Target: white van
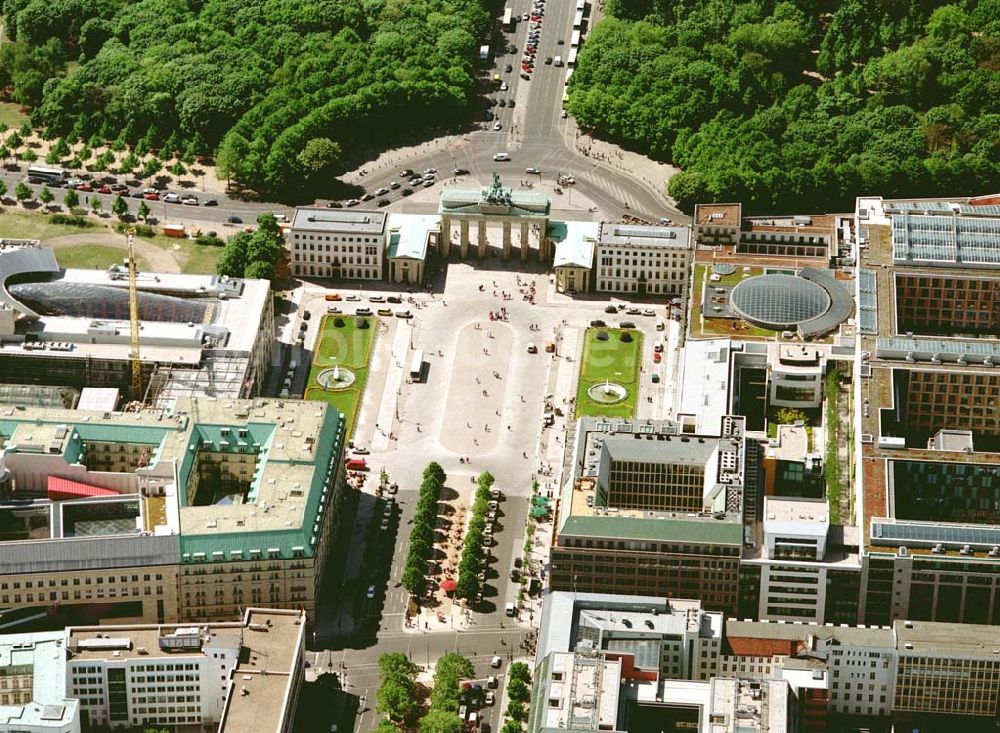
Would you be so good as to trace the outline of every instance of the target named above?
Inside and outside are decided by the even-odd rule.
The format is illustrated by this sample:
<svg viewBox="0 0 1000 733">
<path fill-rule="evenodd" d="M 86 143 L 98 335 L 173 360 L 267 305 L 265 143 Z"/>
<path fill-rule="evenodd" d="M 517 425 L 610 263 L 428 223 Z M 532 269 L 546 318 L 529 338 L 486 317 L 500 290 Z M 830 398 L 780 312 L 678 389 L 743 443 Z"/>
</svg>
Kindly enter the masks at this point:
<svg viewBox="0 0 1000 733">
<path fill-rule="evenodd" d="M 665 321 L 661 318 L 657 318 L 655 327 L 657 331 L 663 331 L 665 328 Z"/>
<path fill-rule="evenodd" d="M 511 159 L 507 152 L 499 152 L 493 155 L 493 160 L 499 162 L 510 161 Z"/>
<path fill-rule="evenodd" d="M 654 343 L 654 352 L 655 352 L 659 353 L 663 351 L 663 345 L 662 341 L 658 340 Z"/>
<path fill-rule="evenodd" d="M 555 56 L 553 61 L 553 65 L 557 67 L 562 67 L 563 65 L 563 61 L 561 56 Z"/>
</svg>

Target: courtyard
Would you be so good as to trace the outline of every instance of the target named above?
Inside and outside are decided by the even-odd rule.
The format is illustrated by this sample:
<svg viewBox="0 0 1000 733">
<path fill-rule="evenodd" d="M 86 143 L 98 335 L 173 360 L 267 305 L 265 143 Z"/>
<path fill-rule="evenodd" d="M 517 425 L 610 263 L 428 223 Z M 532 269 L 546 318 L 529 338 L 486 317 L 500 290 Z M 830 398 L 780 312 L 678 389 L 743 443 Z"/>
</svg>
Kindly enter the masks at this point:
<svg viewBox="0 0 1000 733">
<path fill-rule="evenodd" d="M 366 385 L 373 341 L 380 324 L 376 317 L 333 316 L 327 315 L 321 318 L 319 336 L 310 371 L 304 398 L 308 400 L 322 400 L 344 414 L 347 420 L 347 435 L 352 436 L 357 417 L 358 407 Z"/>
<path fill-rule="evenodd" d="M 639 377 L 643 340 L 642 331 L 631 329 L 588 328 L 585 333 L 576 398 L 576 417 L 588 416 L 631 417 L 635 415 L 639 386 Z"/>
</svg>

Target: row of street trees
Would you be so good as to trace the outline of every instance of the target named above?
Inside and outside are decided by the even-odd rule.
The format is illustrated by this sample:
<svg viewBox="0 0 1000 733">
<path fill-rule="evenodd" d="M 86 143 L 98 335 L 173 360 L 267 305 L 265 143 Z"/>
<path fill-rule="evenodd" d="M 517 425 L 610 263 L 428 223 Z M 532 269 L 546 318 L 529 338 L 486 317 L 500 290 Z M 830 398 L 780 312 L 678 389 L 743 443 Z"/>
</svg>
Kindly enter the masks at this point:
<svg viewBox="0 0 1000 733">
<path fill-rule="evenodd" d="M 490 472 L 484 472 L 477 477 L 477 486 L 472 507 L 472 514 L 465 536 L 465 542 L 458 569 L 457 596 L 467 599 L 474 599 L 482 587 L 479 575 L 485 566 L 485 558 L 483 548 L 483 541 L 485 526 L 485 516 L 488 509 L 491 488 L 495 480 Z"/>
<path fill-rule="evenodd" d="M 527 664 L 523 662 L 516 662 L 510 665 L 508 672 L 508 679 L 507 694 L 509 702 L 506 711 L 507 719 L 501 733 L 521 733 L 523 722 L 527 720 L 528 714 L 528 706 L 531 695 L 531 674 Z"/>
<path fill-rule="evenodd" d="M 413 596 L 419 596 L 423 593 L 428 561 L 432 555 L 434 542 L 434 534 L 438 513 L 438 503 L 446 478 L 445 472 L 438 463 L 432 462 L 425 469 L 419 491 L 419 496 L 410 536 L 410 546 L 402 578 L 403 587 Z"/>
</svg>

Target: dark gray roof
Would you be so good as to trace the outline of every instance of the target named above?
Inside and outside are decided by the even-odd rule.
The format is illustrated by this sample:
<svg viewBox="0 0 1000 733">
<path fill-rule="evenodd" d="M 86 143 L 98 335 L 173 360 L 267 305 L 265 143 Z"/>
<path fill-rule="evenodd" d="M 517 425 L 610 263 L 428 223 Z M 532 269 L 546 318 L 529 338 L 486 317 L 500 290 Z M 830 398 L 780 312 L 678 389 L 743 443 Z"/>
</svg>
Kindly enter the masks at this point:
<svg viewBox="0 0 1000 733">
<path fill-rule="evenodd" d="M 830 308 L 830 297 L 824 288 L 806 279 L 786 274 L 768 274 L 743 280 L 731 291 L 731 302 L 734 309 L 745 320 L 778 330 L 795 328 L 801 323 L 822 316 Z"/>
<path fill-rule="evenodd" d="M 612 460 L 619 461 L 629 461 L 705 465 L 719 444 L 718 440 L 710 438 L 694 438 L 686 436 L 657 436 L 651 439 L 640 438 L 629 436 L 609 436 L 604 439 L 603 446 Z"/>
</svg>

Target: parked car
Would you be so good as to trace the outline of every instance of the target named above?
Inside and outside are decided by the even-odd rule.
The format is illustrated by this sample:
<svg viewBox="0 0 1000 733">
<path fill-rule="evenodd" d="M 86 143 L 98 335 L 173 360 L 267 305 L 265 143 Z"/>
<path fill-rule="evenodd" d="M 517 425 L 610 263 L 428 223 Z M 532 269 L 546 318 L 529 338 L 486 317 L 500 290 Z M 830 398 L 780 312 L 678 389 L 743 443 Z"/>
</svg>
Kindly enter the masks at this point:
<svg viewBox="0 0 1000 733">
<path fill-rule="evenodd" d="M 466 175 L 470 172 L 464 168 L 456 168 L 452 170 L 453 177 L 454 176 Z"/>
<path fill-rule="evenodd" d="M 353 198 L 345 201 L 345 206 L 350 207 L 358 206 L 361 202 L 358 198 Z"/>
<path fill-rule="evenodd" d="M 389 205 L 390 204 L 390 200 L 385 198 L 381 198 L 376 202 L 378 207 L 384 207 Z"/>
<path fill-rule="evenodd" d="M 361 196 L 361 201 L 369 201 L 375 198 L 375 195 L 371 193 L 367 192 Z"/>
<path fill-rule="evenodd" d="M 163 196 L 164 202 L 169 203 L 180 203 L 180 198 L 178 194 L 174 193 L 168 193 Z"/>
<path fill-rule="evenodd" d="M 215 199 L 209 199 L 205 201 L 203 205 L 207 207 L 217 207 L 219 202 Z"/>
<path fill-rule="evenodd" d="M 231 224 L 242 224 L 243 220 L 239 216 L 231 215 L 227 218 L 227 222 Z"/>
<path fill-rule="evenodd" d="M 397 181 L 394 180 L 389 183 L 389 188 L 395 190 L 395 189 L 399 189 L 402 185 Z"/>
<path fill-rule="evenodd" d="M 151 193 L 145 193 L 143 197 L 147 200 L 157 201 L 161 198 L 157 192 L 153 192 Z"/>
<path fill-rule="evenodd" d="M 371 295 L 367 298 L 370 302 L 379 303 L 385 302 L 385 297 L 381 295 Z"/>
<path fill-rule="evenodd" d="M 411 169 L 407 169 L 400 170 L 399 175 L 402 178 L 408 178 L 414 175 L 414 171 Z"/>
<path fill-rule="evenodd" d="M 401 195 L 405 197 L 405 196 L 409 196 L 413 193 L 413 189 L 409 188 L 403 188 L 401 191 Z"/>
</svg>

